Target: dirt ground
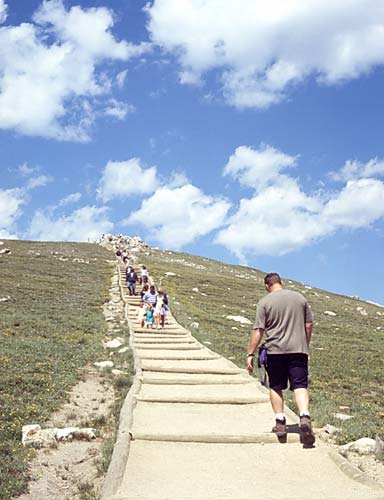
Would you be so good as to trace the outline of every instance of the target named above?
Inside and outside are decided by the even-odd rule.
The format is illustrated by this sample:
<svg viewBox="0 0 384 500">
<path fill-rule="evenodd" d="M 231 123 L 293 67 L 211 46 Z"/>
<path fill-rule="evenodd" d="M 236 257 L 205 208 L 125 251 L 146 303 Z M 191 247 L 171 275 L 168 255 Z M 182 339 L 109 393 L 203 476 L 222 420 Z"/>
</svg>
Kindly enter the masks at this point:
<svg viewBox="0 0 384 500">
<path fill-rule="evenodd" d="M 30 468 L 32 479 L 29 485 L 29 493 L 18 496 L 17 500 L 70 500 L 89 498 L 97 498 L 103 478 L 98 474 L 95 461 L 99 455 L 103 437 L 98 435 L 97 439 L 90 441 L 76 441 L 60 443 L 54 448 L 37 450 L 35 458 L 31 461 Z M 81 381 L 72 389 L 69 402 L 64 405 L 60 411 L 53 415 L 51 425 L 57 427 L 69 427 L 73 426 L 92 427 L 94 423 L 108 421 L 110 408 L 114 398 L 114 390 L 107 378 L 100 375 L 97 370 L 90 368 L 83 372 Z"/>
</svg>

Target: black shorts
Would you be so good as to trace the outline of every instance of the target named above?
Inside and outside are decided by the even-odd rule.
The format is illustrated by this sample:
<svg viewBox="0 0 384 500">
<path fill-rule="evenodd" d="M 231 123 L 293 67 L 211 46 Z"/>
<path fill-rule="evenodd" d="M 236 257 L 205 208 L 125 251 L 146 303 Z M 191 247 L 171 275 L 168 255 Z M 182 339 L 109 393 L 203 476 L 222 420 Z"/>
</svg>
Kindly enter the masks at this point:
<svg viewBox="0 0 384 500">
<path fill-rule="evenodd" d="M 267 371 L 269 379 L 269 388 L 276 390 L 283 390 L 287 388 L 289 379 L 290 385 L 290 390 L 308 387 L 308 358 L 307 354 L 301 353 L 293 353 L 289 354 L 267 354 Z"/>
</svg>

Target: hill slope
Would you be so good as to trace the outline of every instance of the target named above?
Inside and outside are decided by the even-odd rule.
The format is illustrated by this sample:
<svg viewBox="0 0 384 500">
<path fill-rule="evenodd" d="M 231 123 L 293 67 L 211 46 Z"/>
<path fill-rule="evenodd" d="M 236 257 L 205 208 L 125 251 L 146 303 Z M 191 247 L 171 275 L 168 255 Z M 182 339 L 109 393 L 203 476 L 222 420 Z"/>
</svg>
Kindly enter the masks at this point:
<svg viewBox="0 0 384 500">
<path fill-rule="evenodd" d="M 7 498 L 26 487 L 29 451 L 21 446 L 21 425 L 35 421 L 42 423 L 65 401 L 67 389 L 74 384 L 78 375 L 77 369 L 85 365 L 103 350 L 101 341 L 106 329 L 101 306 L 108 298 L 108 289 L 112 273 L 112 253 L 97 245 L 68 243 L 42 243 L 22 241 L 7 241 L 0 248 L 9 247 L 11 254 L 0 254 L 0 375 L 2 382 L 0 390 L 0 485 L 0 497 Z M 311 381 L 312 407 L 317 427 L 329 422 L 344 427 L 339 442 L 345 442 L 363 436 L 384 436 L 384 391 L 381 384 L 384 378 L 384 309 L 374 305 L 309 287 L 297 282 L 287 280 L 285 285 L 306 295 L 316 317 L 311 362 Z M 252 324 L 242 324 L 226 316 L 242 316 L 253 322 L 256 303 L 263 294 L 263 272 L 240 266 L 233 266 L 201 257 L 146 247 L 139 254 L 139 260 L 146 264 L 156 281 L 168 290 L 174 315 L 181 324 L 189 328 L 192 322 L 198 322 L 200 326 L 192 331 L 199 340 L 243 367 Z M 332 413 L 339 411 L 341 405 L 354 418 L 341 424 L 332 417 Z"/>
<path fill-rule="evenodd" d="M 285 286 L 305 295 L 312 308 L 315 324 L 312 346 L 310 373 L 311 383 L 312 411 L 317 427 L 330 423 L 342 428 L 342 434 L 338 437 L 341 443 L 364 437 L 384 436 L 384 389 L 382 385 L 384 378 L 384 308 L 352 298 L 334 294 L 285 278 Z M 226 316 L 242 316 L 253 322 L 256 302 L 264 295 L 263 272 L 242 266 L 233 266 L 209 259 L 176 252 L 165 251 L 151 248 L 141 253 L 140 258 L 146 264 L 157 283 L 162 285 L 168 292 L 175 317 L 184 326 L 189 328 L 194 321 L 200 325 L 192 332 L 199 339 L 243 368 L 252 324 L 242 324 Z M 354 417 L 341 423 L 332 414 L 342 411 Z"/>
<path fill-rule="evenodd" d="M 108 293 L 113 267 L 107 260 L 114 257 L 98 245 L 66 243 L 40 243 L 25 241 L 5 241 L 0 249 L 8 248 L 12 253 L 0 255 L 0 341 L 1 345 L 0 360 L 0 498 L 5 499 L 24 490 L 28 478 L 27 465 L 33 451 L 21 446 L 21 427 L 25 424 L 47 422 L 53 410 L 61 406 L 67 397 L 67 392 L 80 376 L 78 370 L 103 351 L 101 340 L 106 328 L 101 306 L 109 297 Z"/>
</svg>

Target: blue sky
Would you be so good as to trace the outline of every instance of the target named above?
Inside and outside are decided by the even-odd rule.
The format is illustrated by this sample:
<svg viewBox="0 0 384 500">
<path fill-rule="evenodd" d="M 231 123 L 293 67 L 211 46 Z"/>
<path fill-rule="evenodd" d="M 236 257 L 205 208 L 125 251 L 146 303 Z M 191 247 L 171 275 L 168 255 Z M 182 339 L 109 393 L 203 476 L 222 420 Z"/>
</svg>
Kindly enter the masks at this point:
<svg viewBox="0 0 384 500">
<path fill-rule="evenodd" d="M 278 272 L 318 287 L 383 303 L 384 177 L 383 112 L 384 12 L 377 0 L 351 0 L 345 3 L 328 0 L 241 0 L 164 0 L 140 1 L 0 0 L 0 238 L 87 241 L 106 233 L 138 234 L 151 244 Z"/>
</svg>

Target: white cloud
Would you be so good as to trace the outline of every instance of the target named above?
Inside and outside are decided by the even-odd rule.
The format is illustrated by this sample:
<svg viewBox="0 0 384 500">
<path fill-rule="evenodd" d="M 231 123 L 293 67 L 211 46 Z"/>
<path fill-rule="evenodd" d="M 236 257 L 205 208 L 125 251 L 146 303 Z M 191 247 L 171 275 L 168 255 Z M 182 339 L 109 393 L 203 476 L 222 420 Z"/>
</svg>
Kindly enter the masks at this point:
<svg viewBox="0 0 384 500">
<path fill-rule="evenodd" d="M 244 160 L 243 154 L 238 154 L 239 147 L 225 168 L 239 181 L 255 188 L 254 195 L 250 198 L 242 199 L 236 212 L 229 218 L 228 223 L 217 235 L 216 242 L 223 245 L 245 262 L 247 254 L 282 255 L 312 243 L 333 233 L 338 230 L 362 228 L 366 228 L 384 217 L 384 182 L 371 178 L 363 178 L 351 180 L 338 192 L 322 192 L 321 196 L 316 194 L 305 194 L 297 180 L 287 176 L 278 174 L 280 167 L 291 166 L 289 161 L 272 163 L 272 169 L 265 172 L 266 177 L 270 171 L 269 182 L 260 187 L 259 183 L 265 177 L 252 176 L 244 181 L 244 175 L 254 174 L 253 168 L 255 163 L 234 161 L 240 158 Z M 372 160 L 363 168 L 359 168 L 360 173 L 367 171 L 381 173 L 377 160 Z M 251 147 L 240 150 L 248 158 L 253 158 Z M 263 165 L 256 169 L 256 174 L 264 172 Z M 278 157 L 280 152 L 274 149 L 273 157 Z M 288 157 L 293 164 L 296 158 Z M 244 164 L 251 168 L 244 170 Z M 266 155 L 267 161 L 271 155 Z"/>
<path fill-rule="evenodd" d="M 322 215 L 323 219 L 328 222 L 330 226 L 337 227 L 343 227 L 358 228 L 368 226 L 384 216 L 384 182 L 376 179 L 368 178 L 348 181 L 345 187 L 325 205 Z"/>
<path fill-rule="evenodd" d="M 21 214 L 21 207 L 26 202 L 24 189 L 15 188 L 13 189 L 0 189 L 0 235 L 4 238 L 12 238 L 16 237 L 13 227 L 17 219 Z"/>
<path fill-rule="evenodd" d="M 23 177 L 27 177 L 33 174 L 34 173 L 39 171 L 40 170 L 36 167 L 31 167 L 26 163 L 24 163 L 21 165 L 16 169 L 19 174 Z"/>
<path fill-rule="evenodd" d="M 119 101 L 115 99 L 110 99 L 104 113 L 107 115 L 114 117 L 119 120 L 124 120 L 124 119 L 129 112 L 131 113 L 135 111 L 135 107 L 134 106 L 121 101 Z"/>
<path fill-rule="evenodd" d="M 7 16 L 7 6 L 4 0 L 0 0 L 0 23 L 2 23 L 6 20 Z"/>
<path fill-rule="evenodd" d="M 59 201 L 58 205 L 56 206 L 61 207 L 71 204 L 76 203 L 80 200 L 82 196 L 81 193 L 77 192 L 68 195 Z"/>
<path fill-rule="evenodd" d="M 384 175 L 384 160 L 379 160 L 378 157 L 370 160 L 364 164 L 359 162 L 355 160 L 348 160 L 340 171 L 331 172 L 330 176 L 333 180 L 340 181 L 346 181 L 359 178 L 364 178 Z"/>
<path fill-rule="evenodd" d="M 323 234 L 324 229 L 319 216 L 321 205 L 319 200 L 306 195 L 293 179 L 285 178 L 279 180 L 275 185 L 269 186 L 249 199 L 242 199 L 237 211 L 229 220 L 229 225 L 220 231 L 216 239 L 217 243 L 221 243 L 243 260 L 246 253 L 277 255 L 281 255 L 299 248 L 315 238 Z"/>
<path fill-rule="evenodd" d="M 121 89 L 123 88 L 126 80 L 128 70 L 124 70 L 120 72 L 119 72 L 116 77 L 117 86 Z"/>
<path fill-rule="evenodd" d="M 76 5 L 66 10 L 62 0 L 45 0 L 34 16 L 33 23 L 24 23 L 17 26 L 7 26 L 0 28 L 0 128 L 13 129 L 23 134 L 43 136 L 60 140 L 85 141 L 89 139 L 89 129 L 96 117 L 98 108 L 104 97 L 110 93 L 111 81 L 106 68 L 100 65 L 106 61 L 125 60 L 148 51 L 149 44 L 133 45 L 124 41 L 117 41 L 111 32 L 113 25 L 112 11 L 103 7 L 84 9 Z"/>
<path fill-rule="evenodd" d="M 32 219 L 28 235 L 29 237 L 37 240 L 50 241 L 93 241 L 100 237 L 101 234 L 110 232 L 113 228 L 113 224 L 108 218 L 107 213 L 108 209 L 105 207 L 85 206 L 76 210 L 72 214 L 55 219 L 51 216 L 47 215 L 41 210 L 36 212 Z"/>
<path fill-rule="evenodd" d="M 190 184 L 177 187 L 161 187 L 149 198 L 143 201 L 139 210 L 131 214 L 125 224 L 139 224 L 148 229 L 152 238 L 169 248 L 178 249 L 187 244 L 223 225 L 225 218 L 230 206 L 228 202 L 221 198 L 217 198 L 206 195 L 198 188 Z"/>
<path fill-rule="evenodd" d="M 270 146 L 266 145 L 257 150 L 246 146 L 241 146 L 236 149 L 234 154 L 230 156 L 229 160 L 224 169 L 223 173 L 230 176 L 241 184 L 255 189 L 259 189 L 268 184 L 280 176 L 280 171 L 286 168 L 295 166 L 297 161 L 297 157 L 289 156 Z"/>
<path fill-rule="evenodd" d="M 146 8 L 149 17 L 148 28 L 154 43 L 177 57 L 181 65 L 180 76 L 181 83 L 198 83 L 205 74 L 212 70 L 221 71 L 222 93 L 227 101 L 238 108 L 256 107 L 262 109 L 283 99 L 292 84 L 300 83 L 306 78 L 312 76 L 320 83 L 333 84 L 356 78 L 384 63 L 384 11 L 380 2 L 376 0 L 351 0 L 339 2 L 332 0 L 242 0 L 240 6 L 237 0 L 156 0 Z"/>
<path fill-rule="evenodd" d="M 172 188 L 177 188 L 190 183 L 190 181 L 188 177 L 185 172 L 179 171 L 181 172 L 172 172 L 170 178 L 167 183 L 167 187 Z"/>
<path fill-rule="evenodd" d="M 33 189 L 37 187 L 42 187 L 46 185 L 51 182 L 53 181 L 52 177 L 45 175 L 40 175 L 29 179 L 27 184 L 26 189 Z"/>
<path fill-rule="evenodd" d="M 157 172 L 155 167 L 144 168 L 141 164 L 140 159 L 136 158 L 132 158 L 126 161 L 118 162 L 109 161 L 105 167 L 97 191 L 97 196 L 105 202 L 115 198 L 122 198 L 139 194 L 145 194 L 153 192 L 158 187 Z"/>
</svg>

